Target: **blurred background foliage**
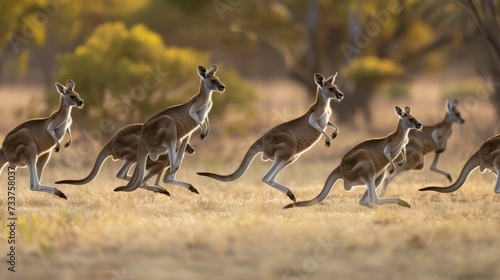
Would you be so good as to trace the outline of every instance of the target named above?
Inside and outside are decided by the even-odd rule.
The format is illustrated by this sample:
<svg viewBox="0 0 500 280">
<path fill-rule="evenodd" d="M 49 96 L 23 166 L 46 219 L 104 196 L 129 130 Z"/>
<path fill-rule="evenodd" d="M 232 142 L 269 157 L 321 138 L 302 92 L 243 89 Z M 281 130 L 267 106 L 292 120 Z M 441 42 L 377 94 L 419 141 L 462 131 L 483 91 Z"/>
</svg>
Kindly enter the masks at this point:
<svg viewBox="0 0 500 280">
<path fill-rule="evenodd" d="M 199 78 L 197 74 L 197 65 L 210 66 L 210 54 L 205 51 L 201 51 L 189 48 L 167 47 L 160 35 L 150 30 L 142 24 L 133 25 L 129 30 L 122 21 L 100 24 L 89 37 L 84 44 L 77 47 L 74 52 L 59 56 L 59 69 L 56 80 L 63 81 L 70 78 L 78 82 L 78 91 L 85 93 L 85 99 L 88 109 L 84 110 L 87 117 L 93 120 L 105 119 L 126 123 L 147 119 L 152 113 L 169 106 L 188 101 L 199 89 Z M 215 98 L 212 116 L 220 117 L 229 103 L 240 108 L 239 111 L 250 117 L 255 114 L 251 103 L 256 100 L 255 92 L 248 83 L 242 79 L 234 70 L 224 69 L 223 64 L 218 74 L 223 82 L 234 92 L 239 94 L 229 94 L 222 98 Z M 164 98 L 164 92 L 169 92 L 168 98 Z M 50 97 L 57 98 L 56 94 Z"/>
<path fill-rule="evenodd" d="M 499 26 L 500 0 L 358 0 L 354 1 L 342 0 L 230 0 L 197 1 L 193 0 L 114 0 L 92 1 L 44 0 L 21 0 L 0 2 L 0 83 L 5 84 L 18 82 L 40 84 L 47 88 L 47 100 L 53 98 L 53 83 L 71 78 L 76 81 L 78 91 L 84 95 L 88 105 L 84 113 L 89 120 L 88 126 L 99 125 L 94 121 L 106 117 L 120 124 L 143 120 L 161 108 L 184 101 L 197 91 L 199 81 L 195 65 L 219 64 L 219 77 L 227 84 L 227 95 L 215 98 L 214 117 L 231 113 L 231 122 L 226 125 L 239 133 L 252 130 L 248 123 L 242 126 L 240 122 L 253 119 L 257 114 L 255 81 L 268 80 L 283 76 L 303 85 L 310 94 L 314 94 L 313 73 L 320 72 L 329 75 L 339 71 L 338 84 L 348 95 L 341 105 L 333 104 L 336 121 L 348 123 L 361 114 L 368 126 L 371 120 L 373 97 L 394 98 L 408 96 L 408 84 L 416 75 L 446 71 L 460 63 L 469 65 L 489 84 L 487 93 L 496 108 L 500 108 L 500 82 L 500 31 Z M 156 71 L 167 74 L 152 88 L 138 92 L 138 87 L 144 87 L 144 78 Z M 473 85 L 457 85 L 456 89 L 448 89 L 444 95 L 456 97 L 472 94 Z"/>
</svg>

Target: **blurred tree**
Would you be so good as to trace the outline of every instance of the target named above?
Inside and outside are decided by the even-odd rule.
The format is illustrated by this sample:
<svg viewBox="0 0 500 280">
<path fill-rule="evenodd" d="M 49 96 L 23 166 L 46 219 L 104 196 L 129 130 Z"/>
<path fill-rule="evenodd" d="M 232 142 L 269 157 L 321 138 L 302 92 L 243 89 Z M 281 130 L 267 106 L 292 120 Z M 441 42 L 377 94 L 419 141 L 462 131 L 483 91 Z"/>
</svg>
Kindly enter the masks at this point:
<svg viewBox="0 0 500 280">
<path fill-rule="evenodd" d="M 57 70 L 57 62 L 55 54 L 63 52 L 70 52 L 77 46 L 83 43 L 93 30 L 99 25 L 107 21 L 119 21 L 130 17 L 149 3 L 149 0 L 128 0 L 124 1 L 108 0 L 99 1 L 89 5 L 81 1 L 67 1 L 49 0 L 50 3 L 57 3 L 61 2 L 46 24 L 46 42 L 41 46 L 32 50 L 33 55 L 31 61 L 31 65 L 40 70 L 42 77 L 42 81 L 45 86 L 52 88 L 55 71 Z"/>
<path fill-rule="evenodd" d="M 94 122 L 105 133 L 114 133 L 120 124 L 142 121 L 155 112 L 167 106 L 186 101 L 198 90 L 199 80 L 196 73 L 198 65 L 209 66 L 209 54 L 198 50 L 165 46 L 160 35 L 149 30 L 143 25 L 134 25 L 128 30 L 123 22 L 116 22 L 99 25 L 84 44 L 76 48 L 74 53 L 59 56 L 60 68 L 57 80 L 64 81 L 69 78 L 73 79 L 77 84 L 77 89 L 86 103 L 86 117 L 99 122 Z M 233 103 L 238 109 L 252 116 L 255 93 L 237 74 L 222 66 L 219 75 L 231 93 L 220 99 L 215 98 L 213 116 L 221 115 L 225 111 L 227 103 Z M 168 102 L 163 96 L 168 91 Z"/>
<path fill-rule="evenodd" d="M 346 103 L 341 105 L 352 110 L 362 110 L 365 118 L 365 123 L 371 123 L 372 115 L 370 106 L 373 96 L 374 91 L 381 85 L 389 81 L 391 81 L 401 76 L 404 72 L 404 68 L 400 65 L 389 59 L 382 59 L 376 56 L 366 56 L 352 59 L 348 65 L 343 69 L 342 73 L 345 79 L 349 79 L 357 85 L 356 89 L 350 97 L 345 99 Z M 348 115 L 339 115 L 339 120 L 345 122 L 349 121 L 348 117 L 353 117 L 351 116 L 357 112 L 355 111 Z M 354 106 L 354 104 L 359 104 L 358 106 Z"/>
<path fill-rule="evenodd" d="M 218 61 L 224 61 L 226 66 L 237 67 L 241 73 L 272 79 L 277 72 L 286 71 L 292 78 L 314 91 L 313 73 L 321 72 L 328 76 L 339 70 L 353 59 L 374 56 L 405 66 L 405 72 L 402 78 L 393 77 L 385 80 L 398 82 L 409 79 L 412 71 L 442 67 L 449 59 L 449 50 L 460 43 L 458 31 L 464 30 L 466 14 L 455 4 L 461 0 L 438 1 L 428 0 L 417 1 L 409 0 L 304 0 L 277 0 L 255 1 L 224 0 L 208 1 L 184 0 L 104 0 L 90 5 L 80 1 L 38 0 L 22 0 L 0 2 L 0 22 L 7 27 L 0 31 L 0 64 L 6 49 L 11 53 L 10 42 L 4 43 L 9 30 L 22 35 L 25 19 L 41 11 L 50 15 L 48 23 L 42 26 L 36 34 L 41 40 L 30 39 L 34 43 L 16 58 L 21 70 L 26 70 L 28 51 L 32 53 L 29 59 L 30 64 L 29 71 L 41 71 L 45 85 L 52 87 L 53 77 L 58 65 L 53 54 L 72 52 L 76 46 L 82 45 L 97 26 L 110 21 L 122 21 L 129 27 L 140 22 L 172 44 L 197 48 L 211 54 Z M 339 74 L 337 81 L 347 95 L 342 104 L 334 104 L 336 117 L 348 121 L 354 120 L 354 113 L 366 112 L 365 119 L 369 119 L 371 107 L 363 102 L 369 102 L 377 91 L 369 90 L 353 77 L 348 79 Z M 57 12 L 46 12 L 44 8 L 59 2 L 63 3 Z M 445 49 L 438 54 L 434 51 Z M 485 47 L 488 41 L 482 40 Z"/>
<path fill-rule="evenodd" d="M 25 71 L 29 54 L 26 45 L 30 42 L 37 46 L 42 45 L 45 41 L 45 37 L 46 31 L 45 26 L 41 23 L 47 15 L 39 8 L 43 5 L 47 5 L 48 0 L 21 0 L 17 1 L 1 1 L 0 4 L 0 34 L 0 69 L 3 69 L 7 59 L 11 55 L 16 55 L 18 62 L 16 63 L 21 73 Z"/>
<path fill-rule="evenodd" d="M 463 13 L 452 8 L 447 1 L 364 0 L 353 1 L 341 0 L 337 1 L 317 0 L 270 0 L 252 3 L 252 8 L 236 8 L 225 14 L 227 20 L 231 19 L 228 28 L 231 32 L 230 40 L 224 42 L 236 45 L 259 46 L 272 50 L 275 55 L 280 57 L 290 76 L 308 88 L 313 88 L 312 77 L 314 72 L 333 73 L 353 59 L 368 56 L 376 56 L 386 59 L 390 58 L 394 63 L 405 65 L 405 70 L 424 66 L 427 61 L 422 57 L 450 43 L 463 19 Z M 361 85 L 359 80 L 354 80 L 339 76 L 338 83 L 347 93 L 346 99 L 335 108 L 334 112 L 341 120 L 349 122 L 355 119 L 353 114 L 360 112 L 365 113 L 365 120 L 370 121 L 371 109 L 369 103 L 374 93 L 373 86 Z M 384 80 L 390 81 L 403 75 L 394 75 Z"/>
<path fill-rule="evenodd" d="M 481 36 L 482 40 L 476 44 L 479 56 L 478 63 L 478 72 L 490 80 L 493 90 L 491 97 L 497 115 L 497 119 L 500 119 L 500 27 L 499 23 L 500 19 L 500 5 L 498 1 L 488 0 L 475 1 L 471 0 L 458 0 L 460 6 L 472 20 Z M 496 121 L 497 128 L 500 128 L 500 123 Z"/>
</svg>

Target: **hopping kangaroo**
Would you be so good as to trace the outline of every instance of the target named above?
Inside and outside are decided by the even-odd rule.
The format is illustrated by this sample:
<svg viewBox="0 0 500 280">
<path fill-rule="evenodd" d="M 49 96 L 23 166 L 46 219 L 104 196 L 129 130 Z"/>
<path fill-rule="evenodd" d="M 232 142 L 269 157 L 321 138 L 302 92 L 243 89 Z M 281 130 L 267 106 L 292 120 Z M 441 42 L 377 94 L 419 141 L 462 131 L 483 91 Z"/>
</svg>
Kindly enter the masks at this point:
<svg viewBox="0 0 500 280">
<path fill-rule="evenodd" d="M 79 180 L 64 180 L 56 182 L 56 184 L 66 184 L 81 185 L 89 183 L 98 175 L 101 168 L 107 158 L 112 157 L 113 161 L 120 160 L 124 160 L 123 164 L 117 173 L 115 177 L 126 180 L 132 179 L 128 174 L 130 169 L 137 161 L 137 150 L 143 124 L 131 124 L 117 131 L 113 137 L 107 142 L 101 150 L 96 160 L 93 168 L 88 176 Z M 145 176 L 141 187 L 152 191 L 170 195 L 166 189 L 159 185 L 162 173 L 170 164 L 167 153 L 159 157 L 157 161 L 147 160 L 146 168 L 148 172 Z M 157 175 L 154 186 L 147 185 L 148 180 Z M 187 144 L 186 149 L 186 153 L 193 154 L 194 150 L 192 146 Z"/>
<path fill-rule="evenodd" d="M 131 179 L 126 186 L 115 188 L 115 191 L 133 191 L 143 184 L 146 165 L 147 157 L 154 161 L 158 160 L 161 155 L 168 153 L 170 166 L 165 175 L 163 181 L 165 183 L 169 183 L 186 188 L 193 192 L 199 193 L 191 184 L 176 179 L 175 176 L 181 165 L 185 149 L 192 133 L 199 127 L 201 131 L 200 139 L 204 139 L 208 134 L 210 130 L 208 114 L 212 106 L 212 92 L 217 91 L 224 92 L 225 86 L 215 75 L 217 69 L 217 65 L 212 65 L 209 70 L 202 66 L 198 66 L 198 73 L 201 78 L 199 92 L 186 103 L 179 105 L 167 108 L 157 113 L 148 119 L 143 125 L 137 151 L 137 164 Z"/>
<path fill-rule="evenodd" d="M 354 186 L 366 185 L 367 189 L 361 198 L 359 202 L 362 206 L 373 207 L 374 205 L 391 204 L 396 204 L 406 207 L 411 207 L 407 202 L 398 198 L 380 198 L 377 196 L 376 189 L 384 179 L 386 171 L 393 173 L 395 168 L 394 161 L 400 154 L 402 160 L 396 163 L 401 166 L 406 159 L 405 152 L 405 146 L 408 141 L 408 134 L 411 129 L 422 129 L 422 125 L 411 113 L 411 108 L 406 106 L 404 110 L 396 105 L 395 110 L 400 119 L 396 131 L 383 138 L 371 139 L 364 141 L 350 149 L 343 157 L 339 166 L 333 170 L 326 180 L 324 187 L 318 196 L 308 201 L 292 203 L 284 207 L 286 208 L 310 206 L 320 203 L 326 198 L 335 184 L 339 179 L 343 179 L 344 183 L 344 190 L 351 191 Z"/>
<path fill-rule="evenodd" d="M 490 138 L 484 142 L 482 144 L 477 152 L 473 154 L 464 166 L 456 182 L 447 187 L 439 187 L 433 186 L 420 189 L 420 191 L 434 191 L 444 193 L 448 193 L 456 191 L 464 184 L 470 173 L 478 167 L 482 173 L 487 169 L 491 170 L 497 177 L 494 192 L 500 194 L 500 134 Z"/>
<path fill-rule="evenodd" d="M 406 152 L 407 160 L 404 165 L 396 169 L 394 173 L 390 174 L 384 179 L 381 190 L 380 197 L 384 197 L 389 182 L 397 175 L 401 172 L 409 170 L 422 170 L 424 166 L 424 156 L 429 153 L 434 152 L 434 158 L 430 168 L 433 171 L 442 174 L 452 181 L 451 175 L 437 168 L 437 164 L 441 153 L 445 151 L 448 139 L 452 133 L 452 124 L 455 122 L 462 124 L 465 122 L 457 108 L 458 102 L 456 99 L 453 103 L 446 101 L 446 111 L 444 120 L 439 123 L 432 126 L 426 126 L 424 131 L 410 131 L 409 136 L 409 141 L 406 147 Z"/>
<path fill-rule="evenodd" d="M 330 147 L 330 136 L 324 131 L 327 126 L 331 126 L 334 130 L 331 136 L 332 140 L 338 135 L 339 128 L 329 121 L 331 113 L 330 100 L 341 101 L 344 95 L 337 87 L 334 83 L 337 73 L 326 80 L 321 74 L 315 73 L 314 78 L 317 85 L 316 101 L 302 117 L 278 125 L 270 130 L 257 140 L 249 149 L 245 155 L 239 167 L 231 174 L 225 176 L 212 173 L 201 172 L 197 174 L 205 176 L 221 181 L 232 181 L 238 178 L 244 174 L 256 155 L 262 152 L 262 160 L 266 161 L 270 159 L 274 162 L 269 170 L 263 178 L 263 182 L 280 191 L 286 194 L 292 201 L 296 201 L 295 196 L 287 187 L 275 180 L 279 173 L 286 167 L 298 159 L 300 155 L 310 149 L 324 134 L 326 147 Z"/>
<path fill-rule="evenodd" d="M 55 84 L 57 91 L 61 94 L 59 110 L 55 111 L 50 117 L 42 119 L 33 119 L 22 123 L 8 133 L 3 142 L 0 152 L 0 173 L 5 165 L 8 163 L 10 167 L 28 167 L 30 178 L 30 189 L 33 191 L 41 191 L 57 195 L 62 198 L 67 199 L 65 195 L 59 190 L 53 187 L 41 185 L 40 181 L 46 164 L 50 158 L 53 149 L 58 153 L 60 149 L 60 143 L 66 132 L 70 138 L 64 147 L 68 147 L 72 141 L 70 126 L 72 122 L 71 113 L 72 107 L 82 107 L 84 102 L 74 90 L 75 84 L 72 80 L 68 80 L 65 87 L 58 83 Z"/>
</svg>

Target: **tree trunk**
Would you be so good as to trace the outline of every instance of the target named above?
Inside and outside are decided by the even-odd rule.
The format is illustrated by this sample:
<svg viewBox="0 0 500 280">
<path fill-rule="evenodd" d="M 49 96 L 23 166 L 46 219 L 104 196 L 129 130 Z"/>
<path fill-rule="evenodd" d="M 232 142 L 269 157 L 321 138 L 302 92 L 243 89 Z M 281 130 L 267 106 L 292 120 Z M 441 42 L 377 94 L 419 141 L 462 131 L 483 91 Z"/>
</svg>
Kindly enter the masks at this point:
<svg viewBox="0 0 500 280">
<path fill-rule="evenodd" d="M 500 122 L 497 121 L 500 120 L 500 71 L 497 70 L 492 72 L 492 80 L 493 92 L 490 99 L 495 109 L 496 117 L 497 120 L 495 125 L 497 130 L 500 130 Z"/>
<path fill-rule="evenodd" d="M 8 47 L 1 51 L 0 52 L 0 86 L 4 80 L 3 71 L 10 55 L 12 51 L 10 50 L 13 48 Z"/>
<path fill-rule="evenodd" d="M 356 85 L 352 95 L 349 94 L 341 103 L 341 104 L 335 107 L 334 112 L 339 123 L 343 123 L 353 125 L 355 125 L 355 117 L 360 111 L 363 115 L 364 126 L 370 127 L 372 116 L 372 109 L 371 105 L 373 97 L 374 88 L 369 86 L 360 85 Z"/>
</svg>

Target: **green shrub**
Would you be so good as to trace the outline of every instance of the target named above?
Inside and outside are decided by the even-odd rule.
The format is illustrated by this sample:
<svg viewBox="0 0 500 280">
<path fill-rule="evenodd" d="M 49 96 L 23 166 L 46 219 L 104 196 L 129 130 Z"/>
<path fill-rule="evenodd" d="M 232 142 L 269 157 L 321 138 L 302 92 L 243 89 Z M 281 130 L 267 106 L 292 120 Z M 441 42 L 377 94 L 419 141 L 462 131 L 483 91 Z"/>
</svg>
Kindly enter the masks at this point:
<svg viewBox="0 0 500 280">
<path fill-rule="evenodd" d="M 159 34 L 149 30 L 143 25 L 134 25 L 129 29 L 121 22 L 100 24 L 82 46 L 77 47 L 73 53 L 63 55 L 58 58 L 60 65 L 57 81 L 65 83 L 66 79 L 73 79 L 76 84 L 76 89 L 85 101 L 85 116 L 91 120 L 100 120 L 104 117 L 108 120 L 119 123 L 142 122 L 157 111 L 168 106 L 186 101 L 198 91 L 200 77 L 197 74 L 197 65 L 203 65 L 209 67 L 211 63 L 209 53 L 193 49 L 166 46 Z M 234 104 L 239 110 L 252 114 L 256 98 L 253 88 L 236 73 L 220 65 L 217 74 L 226 85 L 228 94 L 221 98 L 214 95 L 214 101 L 213 116 L 222 115 L 227 104 Z M 57 98 L 52 92 L 50 97 Z M 99 122 L 88 122 L 95 125 Z"/>
<path fill-rule="evenodd" d="M 369 87 L 377 85 L 384 82 L 401 76 L 404 72 L 404 67 L 391 60 L 379 58 L 375 56 L 365 56 L 367 57 L 356 58 L 350 61 L 350 62 L 343 71 L 346 78 L 350 79 L 357 83 L 363 84 Z"/>
</svg>

